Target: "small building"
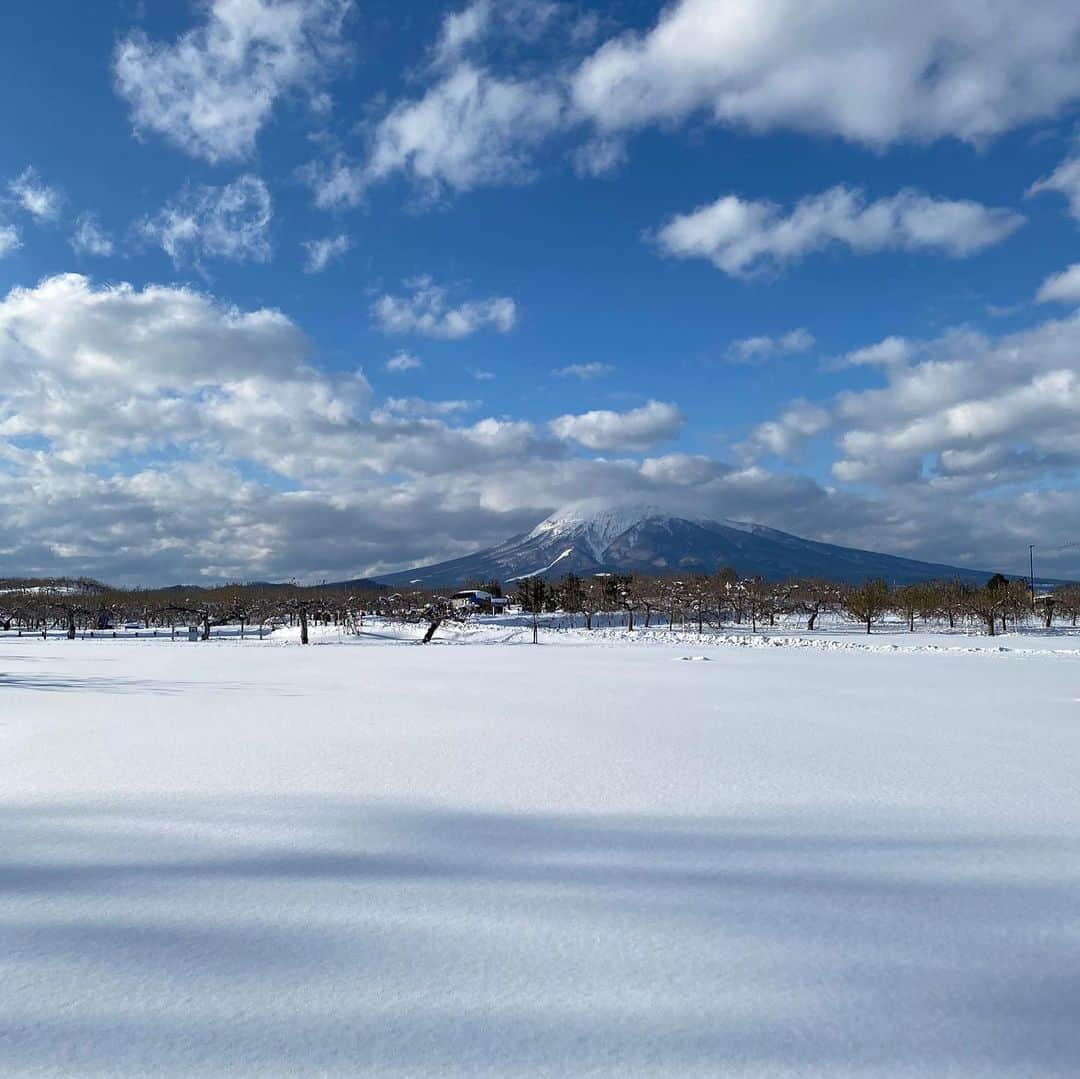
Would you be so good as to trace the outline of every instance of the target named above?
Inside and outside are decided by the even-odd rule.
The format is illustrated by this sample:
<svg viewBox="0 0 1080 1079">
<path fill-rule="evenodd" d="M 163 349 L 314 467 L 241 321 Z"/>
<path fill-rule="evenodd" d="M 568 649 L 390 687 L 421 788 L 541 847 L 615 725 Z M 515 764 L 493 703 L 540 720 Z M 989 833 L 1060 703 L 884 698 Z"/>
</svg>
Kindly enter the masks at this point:
<svg viewBox="0 0 1080 1079">
<path fill-rule="evenodd" d="M 469 589 L 454 593 L 450 598 L 450 604 L 455 611 L 469 611 L 479 613 L 494 614 L 504 612 L 509 602 L 505 597 L 497 597 L 484 590 L 478 589 Z"/>
</svg>

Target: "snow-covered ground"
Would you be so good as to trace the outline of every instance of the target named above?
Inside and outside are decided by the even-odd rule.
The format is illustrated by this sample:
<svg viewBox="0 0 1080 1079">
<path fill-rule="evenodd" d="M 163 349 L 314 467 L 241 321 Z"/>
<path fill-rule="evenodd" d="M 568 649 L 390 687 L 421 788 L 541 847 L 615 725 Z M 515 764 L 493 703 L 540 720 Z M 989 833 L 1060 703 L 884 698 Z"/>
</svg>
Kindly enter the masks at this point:
<svg viewBox="0 0 1080 1079">
<path fill-rule="evenodd" d="M 408 631 L 369 620 L 360 639 L 316 630 L 316 646 L 301 649 L 288 629 L 263 640 L 0 638 L 0 1074 L 7 1076 L 1076 1076 L 1080 1071 L 1080 636 L 1066 631 L 993 637 L 831 627 L 825 634 L 710 635 L 547 629 L 534 649 L 529 627 L 506 621 L 440 629 L 441 646 L 416 647 Z"/>
</svg>

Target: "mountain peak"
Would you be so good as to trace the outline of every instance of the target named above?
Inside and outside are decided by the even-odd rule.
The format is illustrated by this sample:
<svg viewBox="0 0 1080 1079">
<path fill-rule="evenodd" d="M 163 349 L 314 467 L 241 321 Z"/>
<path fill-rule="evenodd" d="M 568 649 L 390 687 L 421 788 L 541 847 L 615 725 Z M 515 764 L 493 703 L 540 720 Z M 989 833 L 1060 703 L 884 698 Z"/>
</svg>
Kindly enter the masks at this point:
<svg viewBox="0 0 1080 1079">
<path fill-rule="evenodd" d="M 564 506 L 538 524 L 528 535 L 528 539 L 550 540 L 560 536 L 584 544 L 598 561 L 614 540 L 636 525 L 651 518 L 666 515 L 658 506 L 645 503 L 615 503 L 597 499 L 587 499 Z"/>
</svg>

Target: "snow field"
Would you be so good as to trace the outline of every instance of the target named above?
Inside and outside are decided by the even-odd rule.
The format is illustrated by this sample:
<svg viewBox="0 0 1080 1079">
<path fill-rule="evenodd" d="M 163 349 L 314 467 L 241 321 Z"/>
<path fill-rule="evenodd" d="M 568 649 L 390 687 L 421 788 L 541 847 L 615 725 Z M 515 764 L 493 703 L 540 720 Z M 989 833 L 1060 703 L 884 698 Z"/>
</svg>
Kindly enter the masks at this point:
<svg viewBox="0 0 1080 1079">
<path fill-rule="evenodd" d="M 291 647 L 287 632 L 262 642 L 0 640 L 0 1074 L 16 1076 L 1075 1076 L 1080 1060 L 1075 1004 L 1080 942 L 1080 652 L 1069 634 L 995 638 L 886 634 L 824 634 L 814 646 L 748 647 L 657 634 L 629 643 L 620 632 L 545 633 L 543 648 L 452 644 L 524 640 L 524 625 L 448 627 L 444 647 L 413 647 L 407 630 L 370 622 L 359 640 L 321 631 L 316 639 L 340 646 Z"/>
</svg>

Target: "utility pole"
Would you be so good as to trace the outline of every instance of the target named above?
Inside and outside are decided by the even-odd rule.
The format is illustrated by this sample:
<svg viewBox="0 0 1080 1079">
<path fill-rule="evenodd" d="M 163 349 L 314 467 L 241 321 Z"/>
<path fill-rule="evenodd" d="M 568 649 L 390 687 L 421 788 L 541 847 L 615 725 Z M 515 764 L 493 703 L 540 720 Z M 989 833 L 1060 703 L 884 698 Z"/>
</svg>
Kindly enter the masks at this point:
<svg viewBox="0 0 1080 1079">
<path fill-rule="evenodd" d="M 1029 544 L 1029 577 L 1031 597 L 1031 608 L 1034 613 L 1035 607 L 1035 587 L 1033 569 L 1033 556 L 1034 544 Z"/>
</svg>

